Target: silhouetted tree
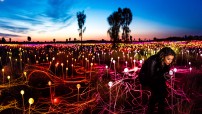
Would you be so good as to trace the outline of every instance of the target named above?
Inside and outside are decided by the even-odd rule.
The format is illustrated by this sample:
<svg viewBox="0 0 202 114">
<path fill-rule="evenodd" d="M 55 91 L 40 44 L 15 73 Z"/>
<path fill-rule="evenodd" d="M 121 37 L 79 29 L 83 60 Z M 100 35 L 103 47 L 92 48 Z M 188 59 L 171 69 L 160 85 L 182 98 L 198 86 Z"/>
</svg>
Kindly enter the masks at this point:
<svg viewBox="0 0 202 114">
<path fill-rule="evenodd" d="M 121 17 L 121 13 L 120 12 L 122 11 L 116 11 L 112 13 L 107 19 L 108 22 L 110 26 L 109 30 L 106 32 L 108 33 L 110 37 L 113 42 L 113 47 L 111 48 L 115 48 L 116 46 L 116 42 L 119 41 L 119 31 L 121 24 L 121 20 L 122 22 Z M 117 10 L 122 10 L 120 8 Z"/>
<path fill-rule="evenodd" d="M 130 40 L 132 43 L 132 36 L 130 36 Z"/>
<path fill-rule="evenodd" d="M 121 16 L 122 20 L 121 25 L 123 30 L 122 37 L 124 41 L 129 41 L 129 34 L 131 31 L 129 28 L 129 26 L 132 21 L 132 13 L 130 9 L 129 8 L 125 8 L 122 10 L 118 10 L 120 11 L 122 15 L 121 14 L 122 18 Z"/>
<path fill-rule="evenodd" d="M 85 16 L 84 11 L 80 12 L 77 12 L 77 17 L 79 29 L 78 28 L 79 32 L 79 36 L 81 37 L 81 48 L 82 46 L 82 38 L 84 31 L 85 33 L 86 27 L 84 27 L 84 26 L 86 19 L 86 14 Z"/>
<path fill-rule="evenodd" d="M 1 42 L 4 43 L 6 42 L 6 40 L 3 36 Z"/>
<path fill-rule="evenodd" d="M 11 42 L 11 38 L 9 38 L 9 42 Z"/>
<path fill-rule="evenodd" d="M 31 37 L 29 35 L 27 38 L 28 42 L 32 41 L 31 40 Z"/>
<path fill-rule="evenodd" d="M 53 42 L 56 42 L 56 39 L 53 39 Z"/>
<path fill-rule="evenodd" d="M 78 39 L 74 38 L 74 42 L 75 41 Z"/>
<path fill-rule="evenodd" d="M 69 38 L 69 41 L 71 41 L 71 38 Z"/>
</svg>

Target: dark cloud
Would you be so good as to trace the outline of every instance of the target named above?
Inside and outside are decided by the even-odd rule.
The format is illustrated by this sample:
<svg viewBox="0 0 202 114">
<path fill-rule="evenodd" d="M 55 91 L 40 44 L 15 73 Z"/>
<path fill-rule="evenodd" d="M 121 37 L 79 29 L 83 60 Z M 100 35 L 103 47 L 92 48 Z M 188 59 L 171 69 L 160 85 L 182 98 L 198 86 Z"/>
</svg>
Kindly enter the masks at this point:
<svg viewBox="0 0 202 114">
<path fill-rule="evenodd" d="M 17 33 L 27 33 L 29 30 L 29 28 L 23 27 L 18 27 L 6 25 L 2 25 L 1 28 L 4 28 L 2 29 L 6 30 Z"/>
<path fill-rule="evenodd" d="M 12 34 L 0 33 L 0 36 L 5 37 L 21 37 L 18 35 Z"/>
</svg>

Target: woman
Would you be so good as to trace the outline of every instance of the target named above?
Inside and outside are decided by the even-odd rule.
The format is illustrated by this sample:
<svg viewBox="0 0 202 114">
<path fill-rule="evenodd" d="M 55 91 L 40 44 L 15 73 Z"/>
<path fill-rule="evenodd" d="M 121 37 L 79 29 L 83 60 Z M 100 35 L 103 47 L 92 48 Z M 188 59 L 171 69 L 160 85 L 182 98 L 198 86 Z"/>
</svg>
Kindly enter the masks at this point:
<svg viewBox="0 0 202 114">
<path fill-rule="evenodd" d="M 149 100 L 148 108 L 147 112 L 148 114 L 152 114 L 153 113 L 155 108 L 155 104 L 158 103 L 158 113 L 161 114 L 165 113 L 164 111 L 165 103 L 165 99 L 168 93 L 167 94 L 166 85 L 166 80 L 164 77 L 165 73 L 169 72 L 171 66 L 172 66 L 176 56 L 175 52 L 170 48 L 168 47 L 164 47 L 156 54 L 148 58 L 144 63 L 140 71 L 139 75 L 139 79 L 142 86 L 145 87 L 149 88 L 151 92 L 151 96 Z"/>
</svg>

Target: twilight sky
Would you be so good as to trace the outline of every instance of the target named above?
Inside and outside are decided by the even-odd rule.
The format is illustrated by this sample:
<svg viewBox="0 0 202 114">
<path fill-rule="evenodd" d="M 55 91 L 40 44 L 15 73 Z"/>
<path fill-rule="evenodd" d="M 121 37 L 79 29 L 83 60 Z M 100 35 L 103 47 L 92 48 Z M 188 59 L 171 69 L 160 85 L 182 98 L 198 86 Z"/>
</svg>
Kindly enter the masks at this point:
<svg viewBox="0 0 202 114">
<path fill-rule="evenodd" d="M 75 38 L 80 39 L 78 33 L 78 27 L 76 15 L 78 11 L 84 11 L 86 15 L 86 30 L 83 37 L 83 40 L 102 40 L 100 39 L 110 40 L 109 35 L 107 35 L 107 31 L 109 27 L 107 20 L 107 17 L 115 11 L 117 11 L 118 7 L 123 8 L 130 8 L 133 14 L 133 18 L 132 22 L 130 26 L 131 31 L 131 35 L 136 38 L 149 39 L 153 39 L 153 37 L 162 38 L 173 36 L 196 35 L 202 35 L 202 0 L 98 0 L 31 0 L 0 0 L 0 37 L 12 38 L 12 41 L 23 41 L 27 40 L 27 36 L 31 36 L 33 41 L 52 41 L 53 37 L 58 41 L 64 41 L 68 38 Z"/>
</svg>

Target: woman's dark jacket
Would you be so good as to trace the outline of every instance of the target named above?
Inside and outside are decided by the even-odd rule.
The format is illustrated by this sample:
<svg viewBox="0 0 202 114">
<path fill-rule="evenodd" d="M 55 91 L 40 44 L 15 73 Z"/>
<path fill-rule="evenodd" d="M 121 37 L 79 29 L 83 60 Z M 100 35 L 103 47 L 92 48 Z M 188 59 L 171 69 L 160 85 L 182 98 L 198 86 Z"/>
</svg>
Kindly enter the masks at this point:
<svg viewBox="0 0 202 114">
<path fill-rule="evenodd" d="M 169 72 L 169 66 L 165 65 L 163 67 L 161 59 L 157 56 L 159 55 L 154 55 L 150 57 L 143 63 L 143 64 L 141 69 L 139 73 L 139 80 L 142 85 L 145 86 L 162 85 L 162 84 L 165 85 L 166 78 L 165 80 L 164 75 L 167 72 Z"/>
</svg>

